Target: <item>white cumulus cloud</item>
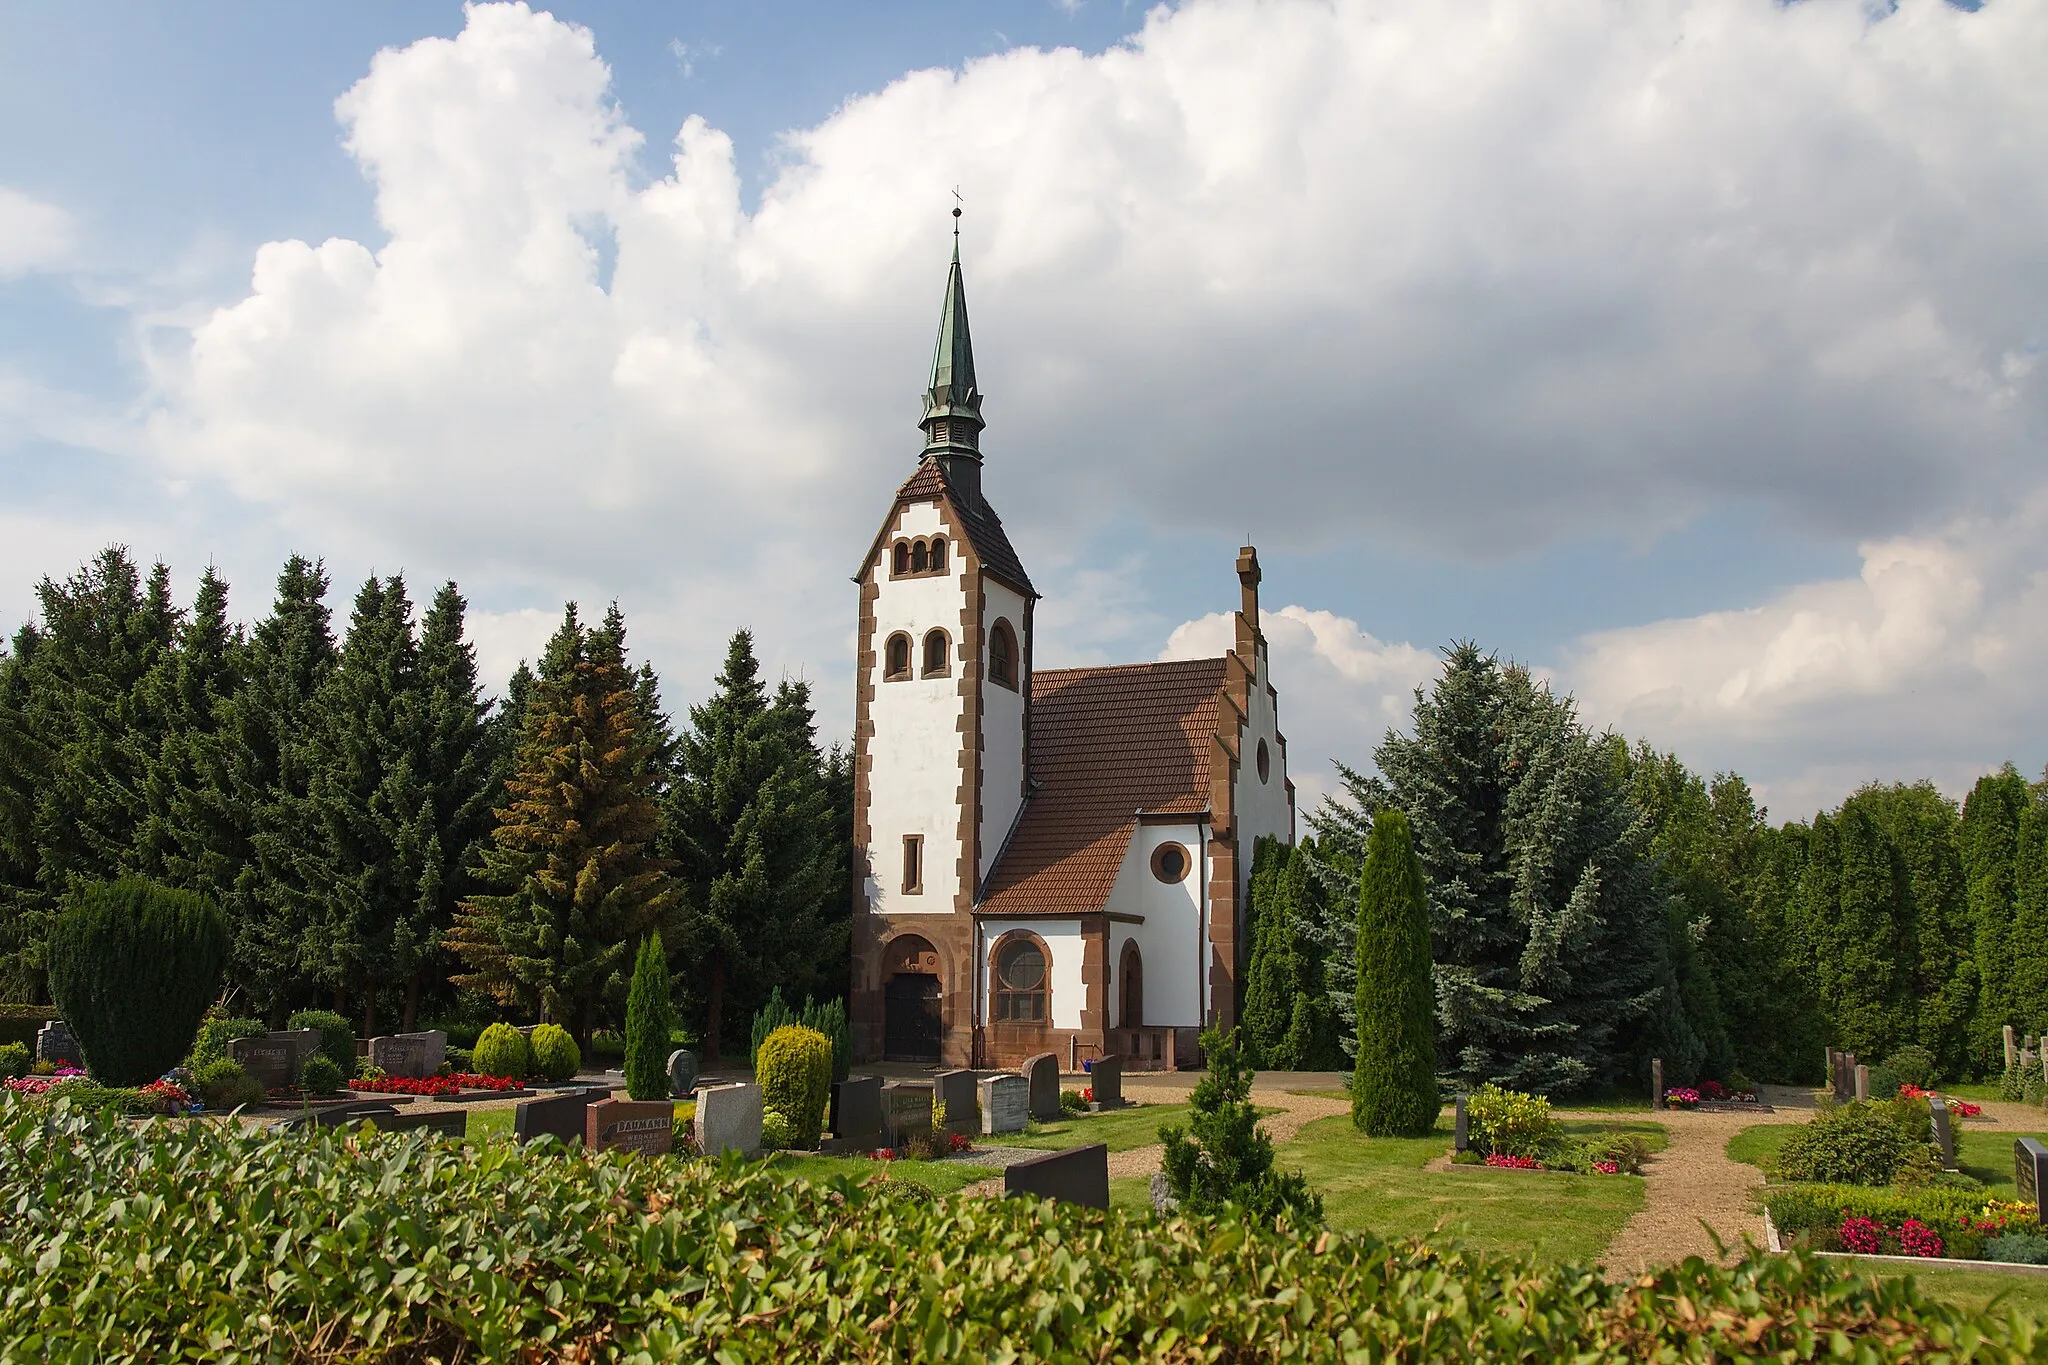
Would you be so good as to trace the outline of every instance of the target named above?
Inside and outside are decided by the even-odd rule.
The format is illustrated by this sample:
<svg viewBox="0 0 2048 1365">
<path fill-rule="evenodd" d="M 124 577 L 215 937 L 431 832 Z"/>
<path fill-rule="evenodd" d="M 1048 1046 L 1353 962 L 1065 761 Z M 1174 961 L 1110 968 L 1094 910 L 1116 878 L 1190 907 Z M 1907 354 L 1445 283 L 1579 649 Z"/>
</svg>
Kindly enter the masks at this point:
<svg viewBox="0 0 2048 1365">
<path fill-rule="evenodd" d="M 73 249 L 74 224 L 65 210 L 0 184 L 0 278 L 63 265 Z"/>
</svg>

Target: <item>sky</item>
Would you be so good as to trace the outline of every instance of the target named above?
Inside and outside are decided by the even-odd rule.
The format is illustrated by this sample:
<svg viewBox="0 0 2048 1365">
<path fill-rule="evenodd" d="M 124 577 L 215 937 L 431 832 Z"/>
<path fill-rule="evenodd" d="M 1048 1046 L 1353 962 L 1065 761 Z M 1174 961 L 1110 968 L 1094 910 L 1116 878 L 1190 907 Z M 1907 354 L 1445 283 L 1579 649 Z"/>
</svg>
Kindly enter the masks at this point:
<svg viewBox="0 0 2048 1365">
<path fill-rule="evenodd" d="M 1832 806 L 1863 782 L 1931 778 L 1958 797 L 1998 763 L 2048 764 L 2048 175 L 2048 0 L 1796 0 L 1195 0 L 1150 8 L 1098 0 L 278 6 L 224 2 L 201 7 L 0 5 L 0 630 L 32 618 L 38 578 L 64 576 L 109 542 L 171 565 L 183 597 L 211 563 L 256 620 L 288 552 L 324 558 L 339 618 L 364 575 L 403 572 L 416 601 L 457 579 L 492 687 L 545 638 L 567 601 L 620 604 L 675 713 L 706 695 L 733 630 L 750 627 L 769 673 L 811 679 L 827 739 L 851 730 L 855 568 L 910 469 L 956 203 L 985 413 L 986 488 L 1038 587 L 1038 666 L 1180 657 L 1227 648 L 1237 545 L 1258 544 L 1274 678 L 1305 807 L 1406 718 L 1448 643 L 1466 638 L 1537 669 L 1594 724 L 1748 778 L 1781 820 Z"/>
</svg>

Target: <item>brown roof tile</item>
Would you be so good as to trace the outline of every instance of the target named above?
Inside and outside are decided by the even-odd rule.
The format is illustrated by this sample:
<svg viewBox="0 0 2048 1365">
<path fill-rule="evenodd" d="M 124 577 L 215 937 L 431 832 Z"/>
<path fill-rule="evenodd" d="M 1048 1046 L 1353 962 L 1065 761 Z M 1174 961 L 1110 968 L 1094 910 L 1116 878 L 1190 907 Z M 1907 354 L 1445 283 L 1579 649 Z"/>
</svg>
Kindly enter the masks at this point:
<svg viewBox="0 0 2048 1365">
<path fill-rule="evenodd" d="M 997 914 L 1089 912 L 1101 909 L 1110 894 L 1140 810 L 1200 814 L 1209 806 L 1209 768 L 1226 660 L 1221 659 L 1040 671 L 1032 677 L 1031 766 L 1034 788 L 1022 819 L 990 877 L 979 910 Z"/>
<path fill-rule="evenodd" d="M 1035 591 L 997 515 L 985 499 L 964 497 L 953 491 L 937 459 L 926 457 L 897 493 L 898 500 L 934 497 L 943 493 L 951 500 L 962 521 L 964 530 L 984 568 L 1029 594 L 1035 595 Z"/>
</svg>

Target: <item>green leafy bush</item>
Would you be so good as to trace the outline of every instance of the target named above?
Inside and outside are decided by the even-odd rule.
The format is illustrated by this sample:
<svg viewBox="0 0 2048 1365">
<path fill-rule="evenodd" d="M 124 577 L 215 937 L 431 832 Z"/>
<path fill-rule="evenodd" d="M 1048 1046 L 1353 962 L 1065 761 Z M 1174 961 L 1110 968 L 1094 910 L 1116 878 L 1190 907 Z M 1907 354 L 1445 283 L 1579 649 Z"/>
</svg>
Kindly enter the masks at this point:
<svg viewBox="0 0 2048 1365">
<path fill-rule="evenodd" d="M 2048 1081 L 2038 1068 L 2027 1068 L 2022 1075 L 2021 1098 L 2023 1102 L 2038 1106 L 2048 1103 Z"/>
<path fill-rule="evenodd" d="M 1281 1235 L 1233 1221 L 1102 1212 L 1044 1201 L 926 1197 L 885 1180 L 810 1182 L 765 1163 L 650 1161 L 562 1145 L 463 1147 L 432 1135 L 322 1132 L 256 1140 L 216 1123 L 135 1129 L 72 1113 L 61 1101 L 48 1116 L 17 1106 L 0 1117 L 0 1358 L 117 1364 L 219 1357 L 226 1342 L 247 1362 L 537 1358 L 863 1361 L 1309 1359 L 1583 1362 L 1854 1359 L 1879 1365 L 1940 1359 L 2014 1365 L 2039 1351 L 2039 1329 L 2026 1319 L 1938 1304 L 1910 1281 L 1875 1282 L 1813 1257 L 1755 1257 L 1724 1269 L 1703 1258 L 1611 1282 L 1592 1269 L 1349 1234 Z"/>
<path fill-rule="evenodd" d="M 1649 1145 L 1640 1134 L 1623 1131 L 1613 1131 L 1595 1144 L 1597 1159 L 1615 1163 L 1622 1174 L 1640 1175 L 1650 1155 Z"/>
<path fill-rule="evenodd" d="M 443 1070 L 444 1074 L 448 1072 L 475 1073 L 477 1069 L 473 1049 L 451 1046 L 446 1051 L 446 1059 Z"/>
<path fill-rule="evenodd" d="M 1915 1189 L 1876 1189 L 1852 1185 L 1768 1185 L 1762 1200 L 1782 1238 L 1818 1250 L 1839 1250 L 1835 1237 L 1845 1217 L 1862 1217 L 1896 1230 L 1907 1218 L 1915 1218 L 1942 1237 L 1948 1257 L 1978 1258 L 1988 1237 L 2000 1235 L 2032 1217 L 2031 1206 L 1991 1205 L 1982 1194 L 1934 1187 Z"/>
<path fill-rule="evenodd" d="M 50 932 L 48 972 L 51 990 L 96 1080 L 109 1085 L 140 1085 L 159 1077 L 183 1059 L 216 992 L 230 945 L 228 926 L 218 910 L 199 896 L 134 877 L 83 885 L 69 895 Z"/>
<path fill-rule="evenodd" d="M 314 1095 L 331 1095 L 340 1090 L 347 1076 L 326 1052 L 316 1052 L 303 1064 L 300 1080 L 301 1088 Z"/>
<path fill-rule="evenodd" d="M 209 1010 L 199 1027 L 185 1065 L 195 1073 L 214 1062 L 226 1059 L 228 1043 L 235 1039 L 258 1036 L 267 1031 L 263 1021 L 253 1018 L 231 1017 L 217 1006 Z"/>
<path fill-rule="evenodd" d="M 357 1059 L 355 1030 L 347 1018 L 331 1010 L 299 1010 L 289 1017 L 288 1028 L 295 1030 L 308 1029 L 318 1031 L 322 1036 L 320 1052 L 331 1060 L 344 1078 L 353 1072 Z"/>
<path fill-rule="evenodd" d="M 774 1151 L 790 1149 L 799 1145 L 796 1141 L 792 1124 L 782 1111 L 770 1105 L 763 1108 L 762 1127 L 762 1146 L 764 1150 Z"/>
<path fill-rule="evenodd" d="M 666 1063 L 673 1020 L 671 980 L 660 934 L 651 932 L 640 944 L 629 988 L 624 1066 L 626 1085 L 632 1100 L 651 1101 L 669 1098 L 669 1076 Z"/>
<path fill-rule="evenodd" d="M 765 1037 L 756 1055 L 756 1081 L 761 1091 L 764 1105 L 779 1110 L 790 1127 L 790 1144 L 807 1150 L 817 1147 L 830 1094 L 832 1071 L 832 1047 L 824 1034 L 798 1024 L 786 1024 Z"/>
<path fill-rule="evenodd" d="M 0 1078 L 11 1079 L 27 1075 L 32 1062 L 32 1055 L 27 1045 L 19 1042 L 0 1043 Z"/>
<path fill-rule="evenodd" d="M 2048 1238 L 2036 1233 L 2015 1232 L 1984 1239 L 1982 1259 L 2014 1264 L 2048 1265 Z"/>
<path fill-rule="evenodd" d="M 1169 1190 L 1182 1207 L 1195 1214 L 1215 1213 L 1233 1205 L 1262 1226 L 1283 1219 L 1299 1228 L 1322 1222 L 1323 1204 L 1299 1172 L 1284 1171 L 1276 1167 L 1272 1142 L 1260 1125 L 1250 1094 L 1254 1074 L 1242 1061 L 1236 1029 L 1224 1035 L 1212 1027 L 1202 1032 L 1200 1042 L 1209 1070 L 1191 1093 L 1188 1128 L 1164 1125 L 1158 1131 L 1164 1147 L 1162 1165 Z"/>
<path fill-rule="evenodd" d="M 1898 1083 L 1911 1085 L 1924 1090 L 1934 1088 L 1938 1079 L 1936 1057 L 1932 1051 L 1920 1045 L 1909 1045 L 1898 1049 L 1884 1059 L 1881 1069 L 1895 1077 Z"/>
<path fill-rule="evenodd" d="M 1890 1100 L 1897 1096 L 1901 1085 L 1901 1078 L 1887 1067 L 1883 1065 L 1868 1068 L 1868 1091 L 1871 1102 L 1880 1102 Z"/>
<path fill-rule="evenodd" d="M 539 1076 L 551 1081 L 565 1081 L 574 1077 L 581 1068 L 581 1054 L 573 1038 L 565 1028 L 551 1023 L 537 1026 L 529 1039 L 533 1068 Z"/>
<path fill-rule="evenodd" d="M 1062 1113 L 1068 1117 L 1076 1117 L 1088 1113 L 1088 1106 L 1079 1089 L 1061 1089 L 1059 1100 Z"/>
<path fill-rule="evenodd" d="M 1781 1180 L 1875 1186 L 1889 1185 L 1918 1142 L 1910 1129 L 1913 1119 L 1898 1103 L 1868 1104 L 1854 1102 L 1823 1109 L 1814 1119 L 1796 1129 L 1779 1150 L 1774 1174 Z M 1923 1103 L 1919 1120 L 1926 1121 Z"/>
<path fill-rule="evenodd" d="M 472 1053 L 472 1066 L 480 1074 L 523 1080 L 532 1072 L 532 1059 L 527 1036 L 509 1024 L 495 1023 L 486 1028 L 480 1036 Z"/>
<path fill-rule="evenodd" d="M 2000 1080 L 2000 1094 L 2002 1099 L 2009 1102 L 2019 1102 L 2023 1100 L 2026 1074 L 2016 1062 L 2006 1067 Z"/>
<path fill-rule="evenodd" d="M 802 1010 L 794 1010 L 783 999 L 778 985 L 772 989 L 768 1000 L 753 1018 L 750 1033 L 750 1056 L 758 1073 L 760 1048 L 767 1037 L 777 1029 L 792 1024 L 800 1024 L 824 1034 L 832 1046 L 832 1080 L 843 1081 L 849 1077 L 851 1061 L 850 1033 L 844 1000 L 835 999 L 820 1004 L 807 997 Z M 692 1042 L 682 1042 L 677 1046 L 694 1046 Z"/>
<path fill-rule="evenodd" d="M 1488 1084 L 1467 1096 L 1467 1112 L 1470 1132 L 1488 1153 L 1512 1156 L 1538 1157 L 1544 1145 L 1556 1136 L 1557 1126 L 1547 1099 Z"/>
<path fill-rule="evenodd" d="M 237 1062 L 221 1057 L 195 1070 L 194 1079 L 201 1099 L 210 1110 L 227 1111 L 262 1102 L 265 1093 L 262 1086 Z"/>
</svg>

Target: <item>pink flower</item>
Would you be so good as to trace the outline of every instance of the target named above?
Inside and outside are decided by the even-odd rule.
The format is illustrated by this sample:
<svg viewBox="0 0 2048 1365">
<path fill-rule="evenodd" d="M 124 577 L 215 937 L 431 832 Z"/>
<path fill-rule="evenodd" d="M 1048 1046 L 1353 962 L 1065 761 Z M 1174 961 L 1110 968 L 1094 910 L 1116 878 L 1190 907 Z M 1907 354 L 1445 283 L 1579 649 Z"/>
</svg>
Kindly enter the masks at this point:
<svg viewBox="0 0 2048 1365">
<path fill-rule="evenodd" d="M 1598 1173 L 1608 1175 L 1620 1174 L 1620 1168 L 1618 1163 L 1610 1161 L 1595 1161 L 1592 1168 Z"/>
<path fill-rule="evenodd" d="M 1916 1257 L 1937 1258 L 1944 1255 L 1944 1242 L 1937 1232 L 1909 1216 L 1900 1229 L 1900 1242 L 1905 1254 Z"/>
<path fill-rule="evenodd" d="M 1542 1169 L 1535 1158 L 1494 1153 L 1486 1156 L 1484 1164 L 1489 1167 L 1504 1169 L 1531 1170 Z"/>
<path fill-rule="evenodd" d="M 1863 1254 L 1878 1254 L 1883 1250 L 1884 1229 L 1871 1219 L 1859 1216 L 1849 1216 L 1844 1218 L 1838 1230 L 1838 1240 L 1843 1250 Z"/>
</svg>

